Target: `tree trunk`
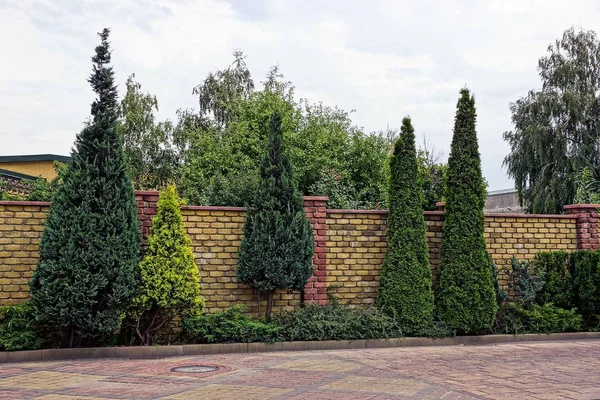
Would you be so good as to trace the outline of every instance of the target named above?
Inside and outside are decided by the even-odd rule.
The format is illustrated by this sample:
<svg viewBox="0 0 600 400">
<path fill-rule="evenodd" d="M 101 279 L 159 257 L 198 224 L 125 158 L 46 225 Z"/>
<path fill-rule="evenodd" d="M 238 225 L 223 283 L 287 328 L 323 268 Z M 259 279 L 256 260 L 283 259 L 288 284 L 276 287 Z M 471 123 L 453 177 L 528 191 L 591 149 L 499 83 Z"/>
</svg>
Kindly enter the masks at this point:
<svg viewBox="0 0 600 400">
<path fill-rule="evenodd" d="M 69 348 L 73 348 L 74 338 L 74 333 L 75 329 L 72 325 L 71 330 L 70 341 Z"/>
<path fill-rule="evenodd" d="M 266 314 L 265 316 L 267 321 L 270 321 L 273 303 L 273 290 L 272 290 L 268 292 L 268 301 L 267 305 Z"/>
<path fill-rule="evenodd" d="M 261 291 L 259 290 L 257 290 L 257 298 L 258 308 L 257 315 L 260 316 L 261 314 Z"/>
</svg>

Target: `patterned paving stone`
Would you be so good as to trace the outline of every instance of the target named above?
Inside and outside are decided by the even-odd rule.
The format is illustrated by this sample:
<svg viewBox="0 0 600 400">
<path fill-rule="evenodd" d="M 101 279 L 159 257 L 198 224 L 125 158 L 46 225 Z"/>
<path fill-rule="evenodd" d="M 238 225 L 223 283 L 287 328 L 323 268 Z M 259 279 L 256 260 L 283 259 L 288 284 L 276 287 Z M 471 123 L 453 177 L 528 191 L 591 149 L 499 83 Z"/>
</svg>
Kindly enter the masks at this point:
<svg viewBox="0 0 600 400">
<path fill-rule="evenodd" d="M 330 400 L 439 399 L 580 399 L 585 400 L 600 399 L 600 341 L 575 341 L 571 342 L 522 343 L 481 346 L 423 347 L 302 352 L 210 355 L 149 360 L 86 360 L 55 362 L 0 364 L 0 399 L 88 400 L 107 399 L 182 399 L 253 400 L 263 399 L 286 400 L 322 399 Z M 188 374 L 171 371 L 175 366 L 212 365 L 221 367 L 217 372 L 205 374 Z"/>
<path fill-rule="evenodd" d="M 359 368 L 359 364 L 336 360 L 328 360 L 325 362 L 317 358 L 306 358 L 280 364 L 272 368 L 284 369 L 329 372 L 347 372 L 355 370 Z"/>
<path fill-rule="evenodd" d="M 54 371 L 40 371 L 7 378 L 0 379 L 0 387 L 25 389 L 58 390 L 90 383 L 91 382 L 96 382 L 103 377 L 98 376 L 52 372 Z"/>
<path fill-rule="evenodd" d="M 343 390 L 351 392 L 373 392 L 381 394 L 399 395 L 410 396 L 415 394 L 428 387 L 429 385 L 417 381 L 398 378 L 383 378 L 356 376 L 349 376 L 323 386 L 324 389 L 332 389 Z"/>
<path fill-rule="evenodd" d="M 270 388 L 266 387 L 247 386 L 225 385 L 212 384 L 200 388 L 188 391 L 172 396 L 167 397 L 167 399 L 181 400 L 194 399 L 219 400 L 240 399 L 256 400 L 267 399 L 272 399 L 278 396 L 292 391 L 293 389 Z"/>
</svg>

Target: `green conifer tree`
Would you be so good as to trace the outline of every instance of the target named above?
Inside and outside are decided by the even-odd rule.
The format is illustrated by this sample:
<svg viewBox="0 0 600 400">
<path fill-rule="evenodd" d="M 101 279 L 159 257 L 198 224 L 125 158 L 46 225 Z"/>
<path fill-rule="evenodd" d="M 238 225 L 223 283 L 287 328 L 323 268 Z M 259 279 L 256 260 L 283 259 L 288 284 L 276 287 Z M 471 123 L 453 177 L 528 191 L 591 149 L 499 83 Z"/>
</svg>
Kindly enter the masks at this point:
<svg viewBox="0 0 600 400">
<path fill-rule="evenodd" d="M 292 174 L 292 167 L 284 148 L 281 116 L 277 112 L 270 118 L 270 130 L 266 155 L 260 169 L 261 183 L 255 199 L 254 206 L 248 208 L 244 229 L 245 236 L 241 244 L 237 275 L 239 281 L 250 285 L 259 292 L 266 292 L 268 296 L 266 318 L 270 318 L 273 302 L 273 292 L 277 289 L 285 289 L 302 290 L 313 272 L 312 261 L 314 241 L 312 229 L 304 211 L 302 194 L 296 187 Z"/>
<path fill-rule="evenodd" d="M 397 318 L 404 332 L 417 332 L 429 325 L 433 321 L 434 299 L 432 289 L 432 276 L 429 261 L 429 254 L 426 239 L 426 227 L 423 211 L 422 192 L 418 177 L 418 169 L 414 130 L 410 118 L 403 118 L 401 132 L 395 144 L 393 156 L 390 161 L 391 177 L 389 187 L 389 195 L 390 213 L 388 219 L 388 249 L 382 271 L 377 305 L 385 312 Z"/>
<path fill-rule="evenodd" d="M 92 122 L 77 135 L 71 162 L 53 199 L 41 243 L 40 259 L 31 284 L 32 300 L 37 320 L 59 334 L 62 344 L 72 346 L 101 344 L 114 333 L 120 324 L 124 310 L 129 306 L 137 288 L 140 239 L 136 205 L 131 181 L 128 175 L 122 148 L 122 140 L 117 130 L 117 94 L 112 67 L 110 67 L 109 30 L 105 28 L 100 34 L 101 42 L 92 58 L 94 71 L 88 80 L 97 96 L 91 107 Z"/>
<path fill-rule="evenodd" d="M 204 303 L 201 293 L 198 268 L 195 263 L 190 240 L 185 231 L 180 208 L 182 203 L 173 184 L 169 186 L 160 194 L 157 213 L 153 220 L 152 232 L 146 244 L 144 257 L 140 264 L 140 295 L 134 300 L 133 315 L 136 324 L 135 330 L 142 344 L 151 345 L 155 334 L 169 324 L 176 317 L 183 317 L 191 313 L 201 312 Z"/>
<path fill-rule="evenodd" d="M 453 137 L 448 165 L 445 213 L 440 259 L 440 284 L 437 299 L 440 317 L 450 327 L 461 333 L 481 333 L 492 327 L 497 309 L 493 275 L 493 264 L 487 251 L 484 236 L 484 217 L 483 210 L 486 199 L 486 189 L 481 170 L 481 163 L 476 132 L 476 117 L 475 100 L 467 88 L 461 90 L 461 96 L 458 102 Z"/>
</svg>

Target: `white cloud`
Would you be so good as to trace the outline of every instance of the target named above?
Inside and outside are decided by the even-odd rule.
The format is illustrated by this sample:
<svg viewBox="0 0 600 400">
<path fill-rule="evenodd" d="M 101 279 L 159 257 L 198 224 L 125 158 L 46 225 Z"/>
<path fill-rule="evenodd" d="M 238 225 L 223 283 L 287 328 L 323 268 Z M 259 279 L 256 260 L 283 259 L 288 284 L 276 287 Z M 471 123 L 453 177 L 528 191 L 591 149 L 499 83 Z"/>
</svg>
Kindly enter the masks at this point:
<svg viewBox="0 0 600 400">
<path fill-rule="evenodd" d="M 467 84 L 475 94 L 478 108 L 478 128 L 484 173 L 494 190 L 512 185 L 501 168 L 501 162 L 508 150 L 501 133 L 511 128 L 508 104 L 539 85 L 536 69 L 537 59 L 545 53 L 546 47 L 572 25 L 589 29 L 600 29 L 600 13 L 596 0 L 569 2 L 558 0 L 441 1 L 376 0 L 368 2 L 353 0 L 255 0 L 142 1 L 132 0 L 0 0 L 0 52 L 4 60 L 0 67 L 0 154 L 55 152 L 66 155 L 89 112 L 92 95 L 86 80 L 90 72 L 90 57 L 97 42 L 96 32 L 107 26 L 112 27 L 113 61 L 121 87 L 129 74 L 135 72 L 144 89 L 157 95 L 161 107 L 160 118 L 173 118 L 177 109 L 197 106 L 191 90 L 207 73 L 230 64 L 233 49 L 242 48 L 248 56 L 248 64 L 256 81 L 261 81 L 271 65 L 278 63 L 287 79 L 294 83 L 299 96 L 357 111 L 353 115 L 355 122 L 369 131 L 399 126 L 403 116 L 410 114 L 418 132 L 425 132 L 438 147 L 448 152 L 458 91 Z"/>
</svg>

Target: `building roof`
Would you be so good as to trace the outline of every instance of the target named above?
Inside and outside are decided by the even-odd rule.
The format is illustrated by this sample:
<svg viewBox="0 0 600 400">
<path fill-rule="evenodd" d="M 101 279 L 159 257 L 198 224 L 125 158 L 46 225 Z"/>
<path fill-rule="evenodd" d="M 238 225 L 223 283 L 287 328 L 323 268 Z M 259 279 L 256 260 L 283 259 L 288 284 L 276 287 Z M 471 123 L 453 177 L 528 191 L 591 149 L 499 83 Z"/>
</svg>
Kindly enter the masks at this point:
<svg viewBox="0 0 600 400">
<path fill-rule="evenodd" d="M 499 195 L 515 193 L 517 192 L 517 190 L 513 188 L 509 189 L 504 189 L 498 190 L 488 191 L 488 196 L 492 196 Z"/>
<path fill-rule="evenodd" d="M 0 177 L 4 177 L 9 178 L 20 180 L 36 180 L 39 178 L 37 177 L 20 173 L 3 169 L 0 169 Z"/>
<path fill-rule="evenodd" d="M 30 162 L 51 161 L 57 161 L 67 163 L 71 162 L 71 156 L 66 156 L 51 154 L 38 154 L 36 155 L 16 155 L 0 156 L 0 163 Z"/>
</svg>

